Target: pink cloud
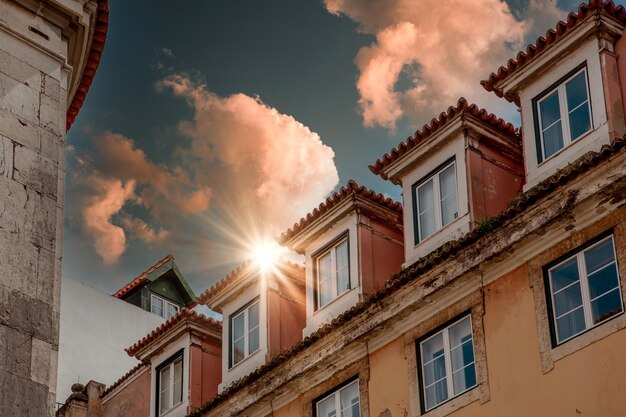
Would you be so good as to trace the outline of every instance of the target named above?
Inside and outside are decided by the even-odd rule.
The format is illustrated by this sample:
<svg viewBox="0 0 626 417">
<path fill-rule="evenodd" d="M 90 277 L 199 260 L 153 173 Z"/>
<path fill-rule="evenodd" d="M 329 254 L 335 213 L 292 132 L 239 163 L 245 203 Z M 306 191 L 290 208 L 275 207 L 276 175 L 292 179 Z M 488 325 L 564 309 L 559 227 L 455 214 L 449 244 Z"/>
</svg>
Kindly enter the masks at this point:
<svg viewBox="0 0 626 417">
<path fill-rule="evenodd" d="M 536 23 L 551 19 L 560 12 L 554 0 L 532 0 L 523 21 L 516 19 L 506 3 L 500 0 L 392 0 L 384 2 L 352 0 L 323 0 L 329 12 L 348 16 L 359 23 L 361 32 L 376 34 L 376 42 L 360 50 L 355 61 L 360 73 L 356 85 L 360 96 L 359 103 L 365 126 L 370 127 L 378 125 L 393 131 L 399 119 L 406 116 L 413 124 L 425 122 L 455 102 L 462 96 L 482 106 L 493 109 L 505 107 L 504 115 L 512 115 L 515 110 L 484 90 L 478 82 L 504 63 L 524 46 L 525 39 L 532 30 L 536 30 Z"/>
<path fill-rule="evenodd" d="M 158 232 L 146 224 L 142 219 L 125 216 L 127 217 L 122 217 L 121 222 L 126 232 L 132 237 L 143 241 L 149 244 L 162 241 L 169 236 L 169 232 L 164 229 L 160 229 Z"/>
</svg>

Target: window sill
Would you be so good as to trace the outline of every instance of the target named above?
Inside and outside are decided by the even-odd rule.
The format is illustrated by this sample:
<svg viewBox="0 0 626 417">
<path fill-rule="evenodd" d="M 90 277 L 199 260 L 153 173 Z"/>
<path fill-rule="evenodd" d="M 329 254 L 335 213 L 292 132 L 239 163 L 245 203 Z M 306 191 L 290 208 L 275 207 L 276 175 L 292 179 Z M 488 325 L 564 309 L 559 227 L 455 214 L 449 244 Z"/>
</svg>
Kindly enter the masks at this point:
<svg viewBox="0 0 626 417">
<path fill-rule="evenodd" d="M 479 385 L 477 385 L 472 388 L 459 395 L 448 400 L 440 404 L 434 408 L 421 414 L 422 416 L 435 417 L 441 417 L 446 416 L 455 411 L 470 404 L 471 403 L 480 399 L 480 394 Z"/>
<path fill-rule="evenodd" d="M 319 313 L 323 313 L 324 311 L 328 311 L 329 308 L 334 305 L 337 305 L 337 302 L 345 298 L 354 291 L 360 288 L 360 285 L 353 288 L 351 288 L 339 295 L 328 303 L 322 307 L 319 308 L 313 312 L 313 316 L 317 315 Z"/>
<path fill-rule="evenodd" d="M 175 405 L 164 413 L 158 415 L 158 417 L 165 417 L 169 415 L 181 407 L 184 403 L 184 401 L 182 401 Z"/>
<path fill-rule="evenodd" d="M 568 149 L 585 140 L 589 136 L 593 134 L 597 129 L 593 127 L 585 133 L 574 140 L 569 142 L 568 144 L 550 156 L 541 160 L 543 161 L 536 166 L 539 168 L 554 160 Z"/>
<path fill-rule="evenodd" d="M 414 245 L 414 249 L 417 249 L 437 240 L 436 238 L 444 235 L 451 232 L 454 227 L 459 225 L 461 220 L 468 216 L 469 211 L 463 214 L 463 215 L 456 218 L 445 226 L 430 235 L 425 239 L 421 241 Z"/>
<path fill-rule="evenodd" d="M 234 371 L 236 369 L 241 367 L 243 363 L 248 363 L 250 359 L 256 356 L 261 352 L 260 348 L 254 352 L 250 354 L 246 357 L 244 358 L 236 364 L 229 368 L 228 367 L 228 372 Z"/>
</svg>

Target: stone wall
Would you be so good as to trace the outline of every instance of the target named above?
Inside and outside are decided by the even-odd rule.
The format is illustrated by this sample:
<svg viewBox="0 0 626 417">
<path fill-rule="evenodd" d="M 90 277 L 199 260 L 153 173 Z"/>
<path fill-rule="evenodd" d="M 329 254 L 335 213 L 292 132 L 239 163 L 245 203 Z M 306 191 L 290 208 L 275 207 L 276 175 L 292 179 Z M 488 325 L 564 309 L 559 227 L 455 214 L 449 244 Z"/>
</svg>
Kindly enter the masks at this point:
<svg viewBox="0 0 626 417">
<path fill-rule="evenodd" d="M 65 0 L 37 2 L 0 0 L 0 416 L 51 416 L 54 408 L 58 343 L 61 260 L 63 225 L 65 157 L 65 126 L 69 81 L 73 76 L 72 60 L 68 51 L 68 43 L 81 44 L 82 40 L 69 36 L 67 31 L 85 31 L 89 27 L 90 15 L 95 9 L 95 3 Z"/>
</svg>

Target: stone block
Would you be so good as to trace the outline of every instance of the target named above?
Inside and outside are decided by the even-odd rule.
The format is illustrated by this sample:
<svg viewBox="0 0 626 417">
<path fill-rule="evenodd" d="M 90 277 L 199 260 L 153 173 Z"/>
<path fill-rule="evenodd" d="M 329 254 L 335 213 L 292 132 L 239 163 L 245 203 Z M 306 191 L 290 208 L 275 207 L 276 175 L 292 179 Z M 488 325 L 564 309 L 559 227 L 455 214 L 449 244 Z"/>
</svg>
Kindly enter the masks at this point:
<svg viewBox="0 0 626 417">
<path fill-rule="evenodd" d="M 14 148 L 15 146 L 13 142 L 8 138 L 0 135 L 0 176 L 4 176 L 12 179 L 13 174 L 13 170 Z"/>
<path fill-rule="evenodd" d="M 0 229 L 0 265 L 2 265 L 2 284 L 11 289 L 27 295 L 36 293 L 38 289 L 38 279 L 39 249 L 30 242 L 22 240 L 18 234 Z M 14 262 L 19 258 L 20 262 Z"/>
<path fill-rule="evenodd" d="M 40 300 L 49 301 L 53 304 L 55 300 L 54 296 L 55 270 L 55 253 L 45 248 L 40 248 L 38 254 L 38 258 L 36 298 Z"/>
<path fill-rule="evenodd" d="M 29 417 L 50 416 L 48 397 L 48 390 L 45 385 L 39 384 L 26 378 L 21 378 L 6 371 L 0 370 L 0 416 L 13 417 Z"/>
<path fill-rule="evenodd" d="M 17 115 L 35 123 L 39 123 L 39 92 L 0 72 L 0 105 Z"/>
<path fill-rule="evenodd" d="M 61 155 L 63 155 L 63 145 L 60 134 L 55 134 L 47 130 L 43 129 L 39 129 L 40 143 L 40 147 L 41 153 L 45 156 L 49 158 L 53 161 L 58 162 Z"/>
<path fill-rule="evenodd" d="M 31 339 L 30 335 L 24 333 L 0 324 L 0 370 L 2 370 L 21 377 L 30 378 L 30 371 L 32 354 L 31 343 Z"/>
<path fill-rule="evenodd" d="M 56 197 L 57 187 L 57 166 L 56 162 L 28 148 L 19 146 L 15 148 L 14 169 L 14 179 L 26 186 L 46 195 Z"/>
<path fill-rule="evenodd" d="M 0 107 L 0 134 L 9 138 L 13 141 L 24 146 L 36 151 L 40 151 L 40 138 L 38 132 L 38 127 L 33 123 L 24 118 L 17 115 L 4 108 Z"/>
<path fill-rule="evenodd" d="M 60 106 L 59 102 L 51 98 L 44 94 L 40 96 L 39 121 L 40 126 L 56 134 L 61 135 L 61 118 L 65 118 L 66 113 L 64 109 Z"/>
<path fill-rule="evenodd" d="M 49 343 L 56 348 L 58 345 L 58 315 L 53 312 L 52 304 L 39 300 L 33 298 L 0 284 L 0 323 L 24 333 L 31 335 L 36 338 Z"/>
<path fill-rule="evenodd" d="M 61 94 L 60 82 L 59 80 L 44 74 L 43 90 L 44 94 L 52 99 L 57 102 L 60 102 L 60 92 Z"/>
<path fill-rule="evenodd" d="M 42 83 L 42 73 L 35 68 L 7 52 L 0 49 L 0 71 L 21 83 L 37 91 L 41 91 Z M 54 85 L 51 85 L 51 92 L 53 92 Z"/>
<path fill-rule="evenodd" d="M 30 377 L 32 381 L 48 386 L 50 377 L 50 365 L 52 357 L 52 345 L 43 341 L 33 338 L 32 339 L 31 349 L 32 349 L 30 368 Z"/>
<path fill-rule="evenodd" d="M 26 220 L 23 226 L 23 237 L 37 246 L 45 248 L 54 251 L 55 249 L 57 226 L 56 218 L 57 214 L 56 201 L 51 198 L 34 191 L 26 189 L 28 198 L 24 206 Z"/>
</svg>

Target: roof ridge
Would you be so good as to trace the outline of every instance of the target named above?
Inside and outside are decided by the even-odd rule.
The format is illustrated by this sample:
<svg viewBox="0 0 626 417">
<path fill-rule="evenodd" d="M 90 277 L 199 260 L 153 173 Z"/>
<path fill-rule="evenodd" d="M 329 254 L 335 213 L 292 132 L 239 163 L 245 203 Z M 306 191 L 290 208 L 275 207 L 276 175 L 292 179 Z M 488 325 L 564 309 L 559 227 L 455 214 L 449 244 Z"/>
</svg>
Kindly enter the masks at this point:
<svg viewBox="0 0 626 417">
<path fill-rule="evenodd" d="M 480 107 L 473 103 L 469 103 L 464 97 L 460 97 L 455 106 L 450 106 L 429 122 L 423 125 L 421 129 L 416 130 L 413 136 L 409 136 L 404 143 L 402 142 L 375 162 L 375 164 L 369 166 L 370 171 L 386 180 L 389 178 L 382 172 L 384 168 L 423 142 L 437 131 L 443 127 L 458 115 L 468 114 L 484 122 L 510 136 L 518 136 L 520 131 L 510 123 L 483 108 Z"/>
<path fill-rule="evenodd" d="M 570 12 L 567 16 L 565 21 L 560 20 L 556 23 L 555 28 L 549 28 L 546 32 L 545 36 L 539 36 L 535 42 L 527 45 L 526 49 L 518 52 L 515 58 L 512 58 L 507 61 L 506 66 L 500 66 L 496 73 L 492 72 L 487 79 L 481 81 L 481 85 L 488 91 L 493 92 L 499 97 L 503 97 L 510 102 L 513 102 L 519 106 L 519 97 L 513 97 L 505 96 L 502 90 L 497 88 L 495 84 L 503 80 L 516 71 L 523 67 L 537 56 L 541 55 L 548 47 L 556 43 L 567 35 L 579 22 L 595 12 L 604 11 L 622 22 L 626 24 L 626 9 L 621 5 L 617 5 L 611 0 L 590 0 L 589 2 L 580 4 L 576 12 Z"/>
<path fill-rule="evenodd" d="M 325 213 L 330 210 L 340 202 L 352 195 L 359 195 L 377 204 L 381 205 L 398 213 L 402 213 L 403 208 L 401 203 L 365 187 L 359 185 L 351 178 L 345 186 L 328 197 L 304 217 L 303 217 L 290 228 L 281 234 L 277 239 L 279 244 L 284 245 L 287 241 Z"/>
<path fill-rule="evenodd" d="M 121 297 L 133 289 L 143 281 L 145 277 L 169 261 L 174 259 L 174 255 L 169 254 L 151 266 L 121 288 L 115 293 L 112 296 L 116 298 L 120 298 Z"/>
<path fill-rule="evenodd" d="M 175 315 L 154 329 L 145 336 L 126 349 L 125 350 L 129 356 L 134 356 L 138 351 L 173 327 L 173 326 L 186 319 L 192 320 L 204 325 L 211 327 L 219 328 L 220 333 L 221 332 L 222 326 L 221 322 L 206 316 L 193 310 L 184 308 Z"/>
</svg>

